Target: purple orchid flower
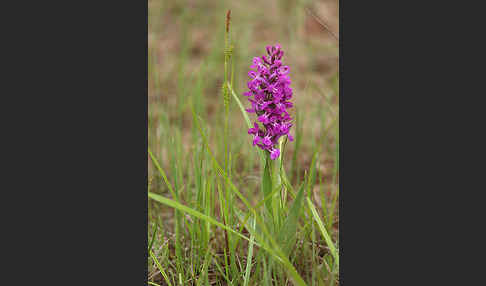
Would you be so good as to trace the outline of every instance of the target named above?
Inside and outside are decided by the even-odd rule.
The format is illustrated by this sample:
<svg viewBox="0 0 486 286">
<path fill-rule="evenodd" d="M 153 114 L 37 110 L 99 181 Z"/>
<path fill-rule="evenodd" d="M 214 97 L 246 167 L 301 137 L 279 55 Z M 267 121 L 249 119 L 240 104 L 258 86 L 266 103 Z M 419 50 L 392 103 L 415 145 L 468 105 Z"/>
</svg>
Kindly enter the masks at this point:
<svg viewBox="0 0 486 286">
<path fill-rule="evenodd" d="M 289 133 L 292 123 L 292 118 L 286 110 L 294 105 L 289 101 L 292 97 L 293 92 L 290 86 L 291 82 L 289 75 L 289 67 L 284 65 L 281 61 L 284 53 L 281 49 L 280 45 L 266 47 L 267 54 L 260 57 L 254 57 L 252 61 L 251 70 L 247 73 L 250 78 L 247 84 L 249 91 L 243 93 L 251 103 L 252 107 L 246 110 L 250 113 L 256 113 L 258 122 L 260 122 L 264 129 L 260 128 L 257 122 L 254 122 L 254 127 L 248 130 L 248 134 L 253 135 L 253 145 L 269 152 L 271 160 L 274 160 L 280 156 L 280 151 L 276 146 L 280 137 L 287 135 L 290 141 L 293 141 L 293 137 Z"/>
</svg>

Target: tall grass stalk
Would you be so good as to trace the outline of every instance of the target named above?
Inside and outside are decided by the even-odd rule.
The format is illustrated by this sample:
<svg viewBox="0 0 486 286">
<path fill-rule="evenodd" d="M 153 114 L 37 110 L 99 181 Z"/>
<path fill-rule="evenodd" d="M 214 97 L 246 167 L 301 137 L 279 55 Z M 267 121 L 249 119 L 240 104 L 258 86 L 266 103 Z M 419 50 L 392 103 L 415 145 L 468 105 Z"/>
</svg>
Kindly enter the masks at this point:
<svg viewBox="0 0 486 286">
<path fill-rule="evenodd" d="M 227 174 L 231 177 L 231 156 L 229 140 L 229 118 L 230 92 L 228 86 L 229 84 L 233 84 L 234 71 L 232 58 L 233 48 L 230 37 L 230 28 L 231 10 L 228 10 L 226 16 L 225 22 L 224 53 L 224 80 L 222 88 L 223 92 L 224 114 L 224 163 L 223 167 Z M 225 197 L 224 203 L 226 212 L 224 218 L 224 224 L 232 226 L 233 224 L 233 196 L 226 183 L 227 182 L 223 182 Z M 234 240 L 232 235 L 228 232 L 225 233 L 226 241 L 226 251 L 229 256 L 230 254 L 230 266 L 232 277 L 236 277 L 238 273 L 234 248 Z"/>
</svg>

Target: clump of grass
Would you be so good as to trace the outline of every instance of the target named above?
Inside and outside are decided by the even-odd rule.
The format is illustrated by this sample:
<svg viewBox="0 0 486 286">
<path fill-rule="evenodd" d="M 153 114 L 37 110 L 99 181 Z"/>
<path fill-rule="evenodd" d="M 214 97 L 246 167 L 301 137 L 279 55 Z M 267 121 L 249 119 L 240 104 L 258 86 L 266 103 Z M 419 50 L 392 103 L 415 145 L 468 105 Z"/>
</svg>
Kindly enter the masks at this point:
<svg viewBox="0 0 486 286">
<path fill-rule="evenodd" d="M 331 139 L 337 144 L 337 124 L 329 124 L 329 118 L 335 121 L 335 115 L 330 112 L 313 115 L 297 105 L 295 141 L 290 144 L 283 139 L 277 144 L 282 154 L 277 161 L 270 160 L 264 151 L 252 148 L 247 134 L 231 127 L 246 125 L 251 128 L 251 122 L 235 88 L 235 67 L 235 50 L 243 47 L 232 45 L 230 14 L 229 10 L 223 23 L 224 47 L 221 51 L 222 61 L 210 55 L 191 76 L 184 75 L 185 67 L 179 67 L 176 92 L 182 93 L 176 102 L 177 108 L 150 109 L 149 130 L 150 182 L 148 187 L 150 228 L 148 232 L 149 248 L 149 285 L 336 285 L 338 280 L 339 260 L 337 241 L 337 231 L 333 226 L 337 213 L 338 192 L 322 186 L 337 186 L 337 148 L 330 149 Z M 222 100 L 215 100 L 206 91 L 209 85 L 206 76 L 218 70 L 218 62 L 224 69 L 222 76 Z M 324 127 L 315 130 L 319 137 L 311 144 L 303 140 L 306 131 L 303 122 L 310 122 L 317 119 Z M 329 155 L 333 163 L 330 178 L 324 177 L 320 160 L 322 154 Z M 188 60 L 188 39 L 184 38 L 184 51 L 178 64 L 185 66 Z M 183 116 L 192 116 L 191 137 L 184 131 Z M 310 151 L 310 162 L 302 164 L 301 157 Z M 151 64 L 151 77 L 159 78 L 157 68 Z M 217 115 L 210 116 L 206 108 L 212 104 Z M 186 84 L 183 77 L 194 79 L 195 85 Z M 162 83 L 158 82 L 154 87 L 161 88 Z M 183 19 L 191 12 L 183 12 Z M 287 177 L 286 169 L 292 170 Z M 307 97 L 307 92 L 298 95 Z"/>
</svg>

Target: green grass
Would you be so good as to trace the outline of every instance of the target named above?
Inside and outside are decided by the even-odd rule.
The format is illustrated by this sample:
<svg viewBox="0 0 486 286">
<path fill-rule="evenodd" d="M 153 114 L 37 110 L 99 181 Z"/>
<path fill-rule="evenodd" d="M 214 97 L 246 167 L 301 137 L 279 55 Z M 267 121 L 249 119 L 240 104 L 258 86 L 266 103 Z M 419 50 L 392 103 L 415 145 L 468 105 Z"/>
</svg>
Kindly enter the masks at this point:
<svg viewBox="0 0 486 286">
<path fill-rule="evenodd" d="M 339 150 L 337 54 L 337 42 L 306 13 L 307 8 L 317 13 L 337 12 L 336 2 L 300 1 L 237 2 L 229 6 L 224 1 L 183 1 L 151 0 L 149 4 L 149 179 L 148 280 L 150 285 L 336 285 L 339 281 L 338 221 L 339 215 Z M 296 138 L 293 142 L 281 140 L 282 157 L 274 161 L 269 160 L 264 152 L 252 146 L 247 130 L 255 119 L 243 110 L 249 106 L 242 93 L 246 90 L 247 73 L 253 56 L 264 54 L 266 44 L 280 43 L 285 52 L 284 61 L 291 69 L 294 108 L 290 110 L 295 121 L 290 133 Z M 230 31 L 225 33 L 226 9 L 232 9 Z"/>
</svg>

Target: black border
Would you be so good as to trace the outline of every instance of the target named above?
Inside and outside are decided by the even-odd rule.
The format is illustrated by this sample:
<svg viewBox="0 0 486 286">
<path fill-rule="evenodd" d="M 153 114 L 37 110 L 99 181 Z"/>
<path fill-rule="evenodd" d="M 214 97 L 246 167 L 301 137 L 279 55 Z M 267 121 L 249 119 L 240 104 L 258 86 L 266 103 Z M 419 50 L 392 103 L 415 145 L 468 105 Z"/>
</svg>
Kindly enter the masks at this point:
<svg viewBox="0 0 486 286">
<path fill-rule="evenodd" d="M 88 2 L 74 4 L 52 3 L 20 8 L 20 17 L 11 20 L 9 28 L 16 39 L 5 39 L 6 43 L 13 43 L 14 49 L 7 56 L 15 61 L 11 71 L 21 77 L 9 97 L 18 101 L 18 107 L 9 103 L 2 106 L 15 110 L 10 124 L 17 134 L 10 136 L 17 145 L 7 149 L 12 156 L 12 163 L 4 162 L 13 172 L 4 175 L 4 179 L 13 179 L 11 185 L 1 189 L 10 190 L 2 200 L 2 209 L 13 206 L 5 216 L 14 229 L 3 229 L 6 238 L 12 239 L 4 244 L 11 253 L 3 252 L 3 258 L 11 265 L 4 278 L 12 277 L 17 282 L 1 284 L 96 285 L 147 285 L 147 163 L 147 123 L 148 119 L 147 88 L 147 57 L 148 1 Z"/>
<path fill-rule="evenodd" d="M 19 109 L 8 101 L 3 107 L 16 110 L 5 122 L 15 133 L 5 134 L 4 141 L 14 142 L 3 150 L 11 157 L 1 158 L 8 168 L 2 178 L 9 186 L 3 188 L 2 209 L 13 206 L 4 216 L 8 229 L 3 229 L 6 247 L 11 253 L 2 253 L 11 266 L 5 274 L 24 284 L 31 283 L 98 285 L 139 285 L 147 282 L 147 88 L 147 46 L 148 6 L 147 1 L 82 2 L 69 9 L 59 4 L 19 7 L 22 17 L 12 20 L 7 28 L 16 36 L 4 41 L 15 47 L 5 54 L 14 61 L 4 84 L 13 84 L 14 91 L 5 93 L 5 99 L 17 101 Z M 387 2 L 378 3 L 354 1 L 346 10 L 346 53 L 344 53 L 344 1 L 340 0 L 339 54 L 340 128 L 339 180 L 340 184 L 340 284 L 346 279 L 350 285 L 394 285 L 396 280 L 412 285 L 422 281 L 415 271 L 419 268 L 421 274 L 440 258 L 454 266 L 454 261 L 466 262 L 461 258 L 449 258 L 450 250 L 431 256 L 427 247 L 452 237 L 452 251 L 464 252 L 457 246 L 458 237 L 447 234 L 435 237 L 430 229 L 438 226 L 451 230 L 447 217 L 435 214 L 444 206 L 445 192 L 460 175 L 437 171 L 455 164 L 447 161 L 451 151 L 469 149 L 455 145 L 444 151 L 449 136 L 425 145 L 444 123 L 439 120 L 432 121 L 440 110 L 456 117 L 457 106 L 444 107 L 444 97 L 462 95 L 462 85 L 453 90 L 448 87 L 458 79 L 443 74 L 453 70 L 443 63 L 461 52 L 444 52 L 460 33 L 449 33 L 441 45 L 431 46 L 431 38 L 441 36 L 435 31 L 458 25 L 461 21 L 446 23 L 431 31 L 429 22 L 437 23 L 435 16 L 446 15 L 444 5 L 427 15 L 423 4 L 405 8 L 403 3 Z M 454 269 L 441 276 L 450 279 L 450 275 L 465 273 Z M 344 58 L 348 64 L 344 82 Z M 14 82 L 11 75 L 19 75 L 20 81 Z M 451 206 L 446 212 L 460 213 Z M 433 75 L 439 75 L 440 79 L 431 82 Z M 457 220 L 452 226 L 463 226 Z M 468 166 L 463 162 L 454 166 Z M 434 55 L 440 59 L 433 63 Z M 462 235 L 462 230 L 452 234 Z"/>
</svg>

